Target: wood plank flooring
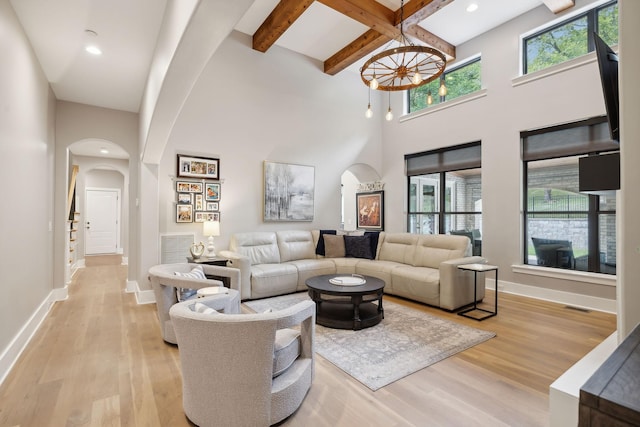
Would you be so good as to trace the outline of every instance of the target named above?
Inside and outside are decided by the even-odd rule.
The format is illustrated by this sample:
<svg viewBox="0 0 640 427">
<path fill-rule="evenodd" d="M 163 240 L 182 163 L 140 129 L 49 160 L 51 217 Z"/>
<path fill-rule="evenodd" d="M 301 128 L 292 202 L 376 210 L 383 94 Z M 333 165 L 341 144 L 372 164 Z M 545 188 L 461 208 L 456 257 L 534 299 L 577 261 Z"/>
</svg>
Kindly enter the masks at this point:
<svg viewBox="0 0 640 427">
<path fill-rule="evenodd" d="M 616 316 L 598 312 L 583 312 L 552 303 L 500 293 L 499 316 L 479 322 L 398 298 L 385 298 L 471 326 L 496 332 L 497 337 L 373 392 L 318 355 L 313 386 L 299 410 L 280 425 L 285 426 L 544 426 L 548 425 L 548 387 L 556 378 L 616 329 Z M 119 258 L 95 259 L 77 272 L 69 289 L 69 300 L 56 304 L 0 388 L 0 427 L 85 426 L 191 426 L 182 410 L 179 353 L 176 346 L 166 344 L 161 338 L 154 304 L 137 306 L 134 295 L 124 293 L 127 267 L 119 265 Z M 492 293 L 485 301 L 493 302 Z"/>
</svg>

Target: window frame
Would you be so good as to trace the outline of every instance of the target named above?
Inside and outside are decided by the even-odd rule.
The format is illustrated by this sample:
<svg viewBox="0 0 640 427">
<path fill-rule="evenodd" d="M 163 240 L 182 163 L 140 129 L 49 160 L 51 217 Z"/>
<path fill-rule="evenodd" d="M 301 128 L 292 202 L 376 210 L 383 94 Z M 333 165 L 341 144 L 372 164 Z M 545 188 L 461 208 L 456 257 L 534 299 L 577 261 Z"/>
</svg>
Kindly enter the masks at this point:
<svg viewBox="0 0 640 427">
<path fill-rule="evenodd" d="M 527 75 L 545 70 L 551 67 L 578 57 L 582 55 L 571 58 L 556 64 L 552 64 L 535 71 L 528 71 L 528 57 L 527 42 L 544 34 L 549 33 L 567 24 L 585 17 L 587 18 L 587 51 L 585 55 L 595 51 L 595 44 L 592 37 L 588 36 L 595 31 L 600 34 L 598 26 L 598 16 L 600 11 L 618 3 L 618 0 L 611 0 L 596 5 L 585 11 L 569 17 L 560 21 L 555 22 L 551 25 L 545 27 L 523 37 L 521 42 L 522 60 L 521 64 L 522 68 L 522 75 Z"/>
<path fill-rule="evenodd" d="M 439 88 L 444 81 L 446 88 L 446 79 L 447 75 L 475 63 L 480 63 L 480 70 L 482 70 L 482 59 L 481 55 L 476 55 L 463 61 L 461 61 L 450 68 L 446 68 L 444 72 L 437 78 Z M 414 110 L 411 109 L 411 90 L 417 90 L 418 88 L 405 90 L 407 114 L 415 113 L 429 108 L 428 104 L 426 107 Z M 438 97 L 439 102 L 431 107 L 437 106 L 447 101 L 447 95 L 441 97 L 437 92 L 431 96 Z M 480 89 L 477 91 L 466 93 L 450 99 L 451 100 L 482 90 L 482 72 L 480 72 L 480 79 L 479 83 Z"/>
<path fill-rule="evenodd" d="M 527 135 L 543 134 L 605 123 L 607 118 L 601 117 L 550 127 L 528 132 L 521 132 L 521 143 L 523 155 L 522 204 L 522 261 L 525 266 L 538 266 L 529 262 L 529 216 L 542 215 L 585 215 L 587 223 L 587 272 L 598 273 L 603 273 L 600 261 L 600 218 L 604 215 L 617 215 L 617 204 L 615 209 L 602 209 L 600 202 L 600 195 L 588 194 L 587 210 L 563 211 L 530 211 L 529 206 L 529 163 L 563 158 L 580 157 L 585 155 L 610 153 L 616 151 L 615 147 L 603 145 L 599 149 L 586 152 L 579 150 L 573 153 L 556 152 L 547 156 L 532 156 L 525 158 L 525 139 Z M 561 267 L 545 267 L 557 270 L 567 270 Z"/>
<path fill-rule="evenodd" d="M 476 164 L 457 167 L 448 167 L 440 166 L 440 170 L 431 172 L 411 174 L 408 170 L 406 175 L 407 181 L 407 207 L 406 230 L 411 233 L 411 218 L 423 215 L 432 215 L 437 218 L 437 228 L 438 234 L 446 234 L 446 225 L 447 217 L 452 217 L 456 215 L 482 215 L 482 211 L 477 211 L 457 210 L 457 204 L 452 200 L 450 204 L 450 209 L 446 211 L 447 205 L 446 201 L 447 195 L 447 189 L 451 188 L 451 196 L 458 190 L 453 187 L 447 185 L 447 174 L 460 171 L 478 169 L 481 171 L 481 158 L 479 158 Z M 423 175 L 438 175 L 438 192 L 435 196 L 437 199 L 435 204 L 436 208 L 434 211 L 422 211 L 417 202 L 418 196 L 416 192 L 416 209 L 412 211 L 411 200 L 411 188 L 412 184 L 411 179 L 415 177 L 425 176 Z M 474 142 L 410 155 L 405 155 L 405 164 L 409 159 L 424 156 L 432 156 L 445 157 L 447 152 L 451 153 L 457 150 L 473 149 L 477 148 L 481 153 L 481 141 Z"/>
</svg>

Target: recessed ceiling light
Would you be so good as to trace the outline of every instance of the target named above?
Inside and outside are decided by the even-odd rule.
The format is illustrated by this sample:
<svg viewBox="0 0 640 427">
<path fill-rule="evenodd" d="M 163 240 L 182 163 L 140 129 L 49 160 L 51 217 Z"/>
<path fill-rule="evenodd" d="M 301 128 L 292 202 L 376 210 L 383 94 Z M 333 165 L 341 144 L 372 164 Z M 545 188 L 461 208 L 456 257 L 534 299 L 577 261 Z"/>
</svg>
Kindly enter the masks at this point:
<svg viewBox="0 0 640 427">
<path fill-rule="evenodd" d="M 470 13 L 476 11 L 478 8 L 478 4 L 476 3 L 471 3 L 466 7 L 466 11 Z"/>
<path fill-rule="evenodd" d="M 110 152 L 105 148 L 101 148 L 100 151 L 100 153 L 104 154 L 108 154 Z"/>
<path fill-rule="evenodd" d="M 94 45 L 89 45 L 85 47 L 85 50 L 89 53 L 95 55 L 101 55 L 102 53 L 101 49 Z"/>
<path fill-rule="evenodd" d="M 101 49 L 96 45 L 94 41 L 95 41 L 97 37 L 97 33 L 93 30 L 85 29 L 85 40 L 86 38 L 85 50 L 89 53 L 95 55 L 101 55 L 102 53 Z"/>
</svg>

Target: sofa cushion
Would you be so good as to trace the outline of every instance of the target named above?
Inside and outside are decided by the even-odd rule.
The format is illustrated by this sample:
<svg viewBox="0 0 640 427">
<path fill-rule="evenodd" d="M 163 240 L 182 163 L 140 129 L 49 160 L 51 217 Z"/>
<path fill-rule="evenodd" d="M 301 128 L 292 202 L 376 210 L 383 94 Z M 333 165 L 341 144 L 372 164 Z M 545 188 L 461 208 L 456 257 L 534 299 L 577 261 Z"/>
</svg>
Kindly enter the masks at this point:
<svg viewBox="0 0 640 427">
<path fill-rule="evenodd" d="M 345 248 L 345 256 L 349 257 L 369 259 L 373 259 L 374 255 L 372 254 L 371 247 L 371 240 L 370 236 L 365 235 L 363 236 L 344 236 Z"/>
<path fill-rule="evenodd" d="M 249 258 L 251 265 L 271 263 L 280 263 L 280 252 L 277 241 L 276 233 L 270 232 L 253 232 L 251 233 L 238 233 L 231 236 L 230 243 L 230 250 L 240 254 Z"/>
<path fill-rule="evenodd" d="M 379 242 L 380 234 L 380 232 L 374 231 L 368 231 L 364 233 L 365 236 L 369 236 L 370 240 L 371 252 L 374 260 L 377 256 L 377 250 Z"/>
<path fill-rule="evenodd" d="M 391 261 L 411 265 L 413 264 L 414 257 L 418 235 L 403 233 L 385 233 L 380 248 L 378 256 L 379 260 Z"/>
<path fill-rule="evenodd" d="M 303 259 L 311 259 L 315 258 L 315 247 L 312 235 L 310 231 L 300 230 L 294 230 L 290 231 L 280 231 L 276 232 L 277 242 L 280 252 L 280 262 L 285 262 Z"/>
<path fill-rule="evenodd" d="M 322 255 L 324 255 L 329 258 L 343 257 L 346 255 L 345 248 L 345 241 L 344 236 L 341 236 L 326 234 L 323 235 L 324 247 L 323 246 L 324 252 Z"/>
<path fill-rule="evenodd" d="M 295 265 L 288 263 L 283 263 L 279 264 L 262 264 L 251 266 L 251 299 L 262 298 L 294 292 L 297 290 L 298 278 L 298 271 Z"/>
<path fill-rule="evenodd" d="M 316 247 L 315 254 L 325 256 L 325 241 L 323 237 L 325 235 L 337 235 L 337 230 L 319 230 L 319 236 L 318 241 Z"/>
<path fill-rule="evenodd" d="M 357 263 L 355 269 L 357 274 L 376 277 L 384 281 L 385 283 L 385 292 L 390 293 L 393 291 L 392 280 L 392 276 L 391 274 L 394 269 L 404 266 L 404 264 L 391 261 L 367 260 L 364 259 Z"/>
<path fill-rule="evenodd" d="M 440 306 L 440 274 L 439 269 L 424 267 L 401 266 L 391 271 L 391 280 L 393 284 L 393 294 L 435 306 Z"/>
<path fill-rule="evenodd" d="M 282 373 L 293 364 L 300 354 L 300 331 L 289 328 L 276 330 L 275 338 L 273 364 L 273 377 L 276 377 Z"/>
<path fill-rule="evenodd" d="M 465 236 L 436 234 L 438 235 L 420 235 L 417 243 L 413 260 L 406 263 L 408 264 L 421 267 L 439 268 L 440 264 L 445 261 L 464 257 L 469 245 L 469 239 Z"/>
</svg>

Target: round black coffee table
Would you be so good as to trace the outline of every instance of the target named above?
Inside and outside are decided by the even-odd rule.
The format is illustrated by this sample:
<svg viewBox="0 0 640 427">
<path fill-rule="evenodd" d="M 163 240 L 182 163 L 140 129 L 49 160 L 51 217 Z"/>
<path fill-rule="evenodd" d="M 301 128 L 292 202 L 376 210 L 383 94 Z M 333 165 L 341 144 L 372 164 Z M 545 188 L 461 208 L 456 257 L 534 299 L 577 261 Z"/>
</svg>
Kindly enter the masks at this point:
<svg viewBox="0 0 640 427">
<path fill-rule="evenodd" d="M 371 276 L 363 276 L 343 274 L 333 274 L 310 277 L 305 282 L 309 290 L 309 295 L 316 304 L 316 324 L 332 328 L 358 330 L 376 325 L 384 318 L 384 314 L 382 300 L 385 281 Z M 345 277 L 344 284 L 333 284 L 330 280 L 337 281 Z M 359 277 L 366 282 L 362 284 L 347 284 L 347 282 L 358 282 Z"/>
</svg>

